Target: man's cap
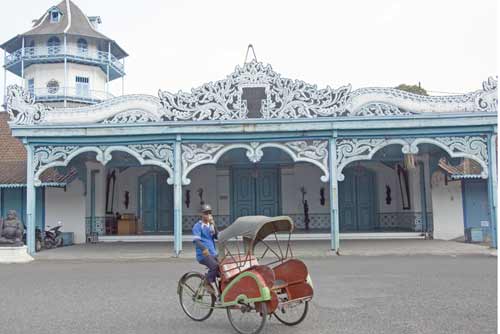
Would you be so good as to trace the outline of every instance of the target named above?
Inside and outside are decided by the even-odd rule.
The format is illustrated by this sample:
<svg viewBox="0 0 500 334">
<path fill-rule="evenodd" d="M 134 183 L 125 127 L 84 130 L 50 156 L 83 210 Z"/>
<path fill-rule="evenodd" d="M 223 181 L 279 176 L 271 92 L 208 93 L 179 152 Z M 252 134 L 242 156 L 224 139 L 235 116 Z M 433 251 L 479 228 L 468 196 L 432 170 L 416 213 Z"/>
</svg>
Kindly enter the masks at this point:
<svg viewBox="0 0 500 334">
<path fill-rule="evenodd" d="M 201 207 L 201 208 L 200 212 L 204 213 L 208 212 L 212 212 L 212 207 L 208 204 L 203 204 Z"/>
</svg>

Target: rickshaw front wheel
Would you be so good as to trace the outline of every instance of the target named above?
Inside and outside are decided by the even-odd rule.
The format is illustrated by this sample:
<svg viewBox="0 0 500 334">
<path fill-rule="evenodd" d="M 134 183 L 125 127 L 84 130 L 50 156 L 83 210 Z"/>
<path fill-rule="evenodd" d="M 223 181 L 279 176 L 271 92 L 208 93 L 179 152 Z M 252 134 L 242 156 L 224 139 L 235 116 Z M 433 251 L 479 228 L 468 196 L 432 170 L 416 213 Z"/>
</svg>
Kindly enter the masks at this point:
<svg viewBox="0 0 500 334">
<path fill-rule="evenodd" d="M 192 272 L 185 275 L 180 279 L 178 287 L 179 300 L 183 310 L 190 319 L 197 321 L 203 321 L 209 318 L 213 312 L 216 297 L 207 291 L 204 285 L 205 278 L 203 274 L 194 272 Z"/>
</svg>

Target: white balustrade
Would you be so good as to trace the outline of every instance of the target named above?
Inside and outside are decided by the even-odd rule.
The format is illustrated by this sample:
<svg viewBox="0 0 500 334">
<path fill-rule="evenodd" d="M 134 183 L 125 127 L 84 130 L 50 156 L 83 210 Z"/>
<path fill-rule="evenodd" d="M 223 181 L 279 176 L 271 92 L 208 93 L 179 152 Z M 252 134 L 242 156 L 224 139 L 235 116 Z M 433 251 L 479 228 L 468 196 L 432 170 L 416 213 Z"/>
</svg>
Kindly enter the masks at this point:
<svg viewBox="0 0 500 334">
<path fill-rule="evenodd" d="M 86 61 L 103 64 L 107 64 L 108 60 L 108 52 L 77 47 L 67 47 L 65 53 L 62 44 L 57 46 L 31 47 L 24 47 L 24 60 L 27 61 L 45 60 L 61 58 L 65 56 L 71 59 Z M 23 59 L 23 53 L 21 48 L 10 54 L 6 54 L 4 61 L 5 66 L 9 66 Z M 111 53 L 110 58 L 110 65 L 116 68 L 118 71 L 123 72 L 124 68 L 123 64 L 114 56 Z"/>
</svg>

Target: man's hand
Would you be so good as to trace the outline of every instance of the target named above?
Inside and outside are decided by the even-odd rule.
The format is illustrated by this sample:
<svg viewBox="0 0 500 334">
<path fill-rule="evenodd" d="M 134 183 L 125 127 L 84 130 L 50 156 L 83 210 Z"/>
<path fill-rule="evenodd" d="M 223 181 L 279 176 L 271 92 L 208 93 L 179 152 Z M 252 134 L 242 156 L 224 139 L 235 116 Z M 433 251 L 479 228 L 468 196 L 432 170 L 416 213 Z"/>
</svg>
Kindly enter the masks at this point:
<svg viewBox="0 0 500 334">
<path fill-rule="evenodd" d="M 208 249 L 206 247 L 202 252 L 203 256 L 208 257 L 210 254 Z"/>
</svg>

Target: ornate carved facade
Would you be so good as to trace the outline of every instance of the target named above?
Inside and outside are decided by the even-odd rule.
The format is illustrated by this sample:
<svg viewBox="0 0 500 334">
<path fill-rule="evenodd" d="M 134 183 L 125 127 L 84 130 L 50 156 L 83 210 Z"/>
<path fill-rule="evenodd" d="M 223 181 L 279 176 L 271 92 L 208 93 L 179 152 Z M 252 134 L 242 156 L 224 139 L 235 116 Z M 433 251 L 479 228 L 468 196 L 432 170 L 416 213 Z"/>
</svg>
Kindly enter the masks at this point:
<svg viewBox="0 0 500 334">
<path fill-rule="evenodd" d="M 144 123 L 206 121 L 237 121 L 282 120 L 347 117 L 408 116 L 428 113 L 479 112 L 498 112 L 497 80 L 491 77 L 483 83 L 482 89 L 464 95 L 444 96 L 422 96 L 391 88 L 362 88 L 352 91 L 350 84 L 335 89 L 330 87 L 320 89 L 303 81 L 283 78 L 268 65 L 254 61 L 237 67 L 226 79 L 208 83 L 189 92 L 172 93 L 160 90 L 157 97 L 145 95 L 130 95 L 117 97 L 91 106 L 67 109 L 53 109 L 36 102 L 32 96 L 18 85 L 8 86 L 7 109 L 13 125 L 45 124 L 49 125 L 80 124 L 108 124 L 112 125 Z M 265 93 L 260 102 L 260 109 L 257 115 L 250 116 L 247 106 L 247 101 L 243 99 L 243 90 L 260 87 Z"/>
<path fill-rule="evenodd" d="M 294 168 L 299 161 L 319 168 L 308 173 L 314 174 L 318 193 L 310 195 L 309 202 L 319 198 L 323 212 L 309 212 L 306 187 L 313 181 L 308 175 L 299 179 L 288 176 L 288 182 L 294 186 L 292 201 L 301 200 L 289 207 L 303 206 L 304 213 L 282 212 L 293 216 L 301 228 L 313 227 L 331 231 L 333 249 L 338 248 L 339 216 L 339 193 L 346 180 L 346 167 L 354 162 L 371 160 L 378 151 L 395 144 L 406 157 L 423 153 L 431 146 L 437 147 L 450 157 L 473 159 L 481 168 L 481 177 L 487 179 L 491 190 L 497 185 L 490 176 L 496 174 L 495 142 L 497 105 L 497 79 L 489 78 L 478 91 L 452 96 L 422 96 L 391 88 L 363 88 L 352 90 L 350 85 L 320 88 L 302 81 L 284 78 L 267 65 L 254 61 L 237 67 L 226 79 L 208 83 L 189 92 L 172 93 L 159 90 L 158 97 L 147 95 L 130 95 L 117 97 L 91 106 L 72 108 L 53 108 L 37 103 L 31 95 L 18 86 L 9 86 L 6 106 L 14 136 L 23 138 L 32 162 L 28 169 L 28 213 L 33 214 L 34 187 L 39 186 L 41 174 L 49 168 L 66 166 L 77 156 L 83 153 L 95 154 L 95 159 L 104 166 L 113 161 L 113 152 L 126 152 L 140 164 L 163 168 L 161 177 L 148 179 L 156 187 L 161 179 L 173 186 L 168 202 L 172 204 L 176 253 L 182 248 L 182 228 L 188 228 L 195 218 L 193 212 L 184 215 L 182 210 L 188 208 L 195 190 L 203 203 L 203 189 L 193 189 L 194 170 L 208 164 L 216 164 L 224 154 L 237 149 L 243 150 L 247 171 L 263 163 L 267 148 L 284 152 L 291 159 L 277 163 L 281 171 L 273 174 L 275 178 L 284 170 Z M 369 215 L 377 218 L 377 224 L 392 229 L 403 228 L 425 233 L 432 218 L 427 210 L 387 211 L 373 212 Z M 245 190 L 262 188 L 277 190 L 281 182 L 257 184 L 257 178 L 247 173 L 248 185 Z M 225 190 L 219 197 L 230 203 L 229 198 L 234 191 L 228 172 L 224 170 Z M 229 212 L 217 213 L 228 225 L 232 219 Z M 387 186 L 385 202 L 392 203 L 391 187 Z M 267 203 L 279 208 L 279 200 L 273 198 Z M 381 189 L 363 189 L 358 191 L 376 193 Z M 211 186 L 222 176 L 214 174 Z M 408 182 L 399 184 L 402 193 Z M 255 195 L 248 203 L 258 203 Z M 157 196 L 166 196 L 166 190 Z"/>
</svg>

